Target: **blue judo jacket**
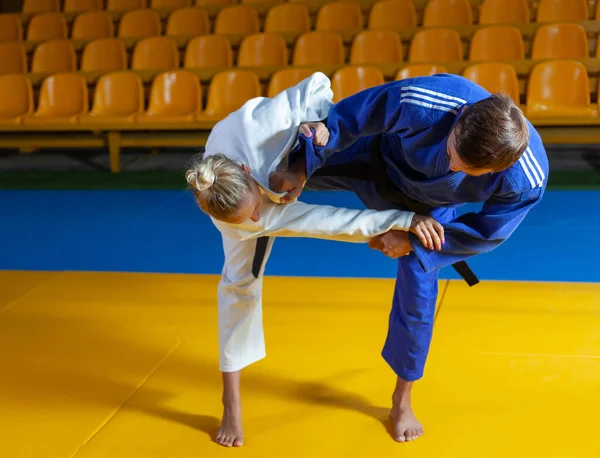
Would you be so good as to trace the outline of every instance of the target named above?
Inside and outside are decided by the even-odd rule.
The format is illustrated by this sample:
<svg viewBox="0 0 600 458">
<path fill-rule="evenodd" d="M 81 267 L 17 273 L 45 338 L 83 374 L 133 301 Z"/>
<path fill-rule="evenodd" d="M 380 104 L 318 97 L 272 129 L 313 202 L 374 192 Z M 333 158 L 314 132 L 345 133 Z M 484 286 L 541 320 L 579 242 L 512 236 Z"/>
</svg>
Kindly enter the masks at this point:
<svg viewBox="0 0 600 458">
<path fill-rule="evenodd" d="M 471 81 L 456 75 L 441 74 L 435 76 L 411 78 L 374 87 L 342 100 L 332 108 L 326 122 L 331 135 L 328 144 L 321 148 L 308 141 L 304 141 L 308 177 L 324 164 L 329 155 L 346 150 L 361 137 L 381 134 L 380 145 L 389 177 L 400 190 L 413 199 L 433 207 L 452 208 L 471 202 L 484 202 L 481 211 L 462 215 L 444 224 L 446 241 L 441 251 L 428 250 L 411 234 L 412 247 L 425 271 L 432 271 L 494 249 L 511 235 L 528 213 L 542 198 L 546 187 L 548 174 L 548 159 L 539 134 L 529 122 L 530 140 L 529 146 L 521 158 L 507 170 L 476 177 L 450 171 L 446 145 L 448 137 L 463 107 L 488 97 L 490 93 Z"/>
</svg>

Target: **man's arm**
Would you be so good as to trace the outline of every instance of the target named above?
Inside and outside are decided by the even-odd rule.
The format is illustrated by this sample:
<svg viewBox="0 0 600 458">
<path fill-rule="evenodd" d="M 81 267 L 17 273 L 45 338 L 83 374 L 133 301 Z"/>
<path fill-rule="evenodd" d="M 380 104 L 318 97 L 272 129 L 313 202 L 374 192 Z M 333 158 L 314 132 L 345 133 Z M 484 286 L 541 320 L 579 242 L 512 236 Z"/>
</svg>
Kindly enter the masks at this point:
<svg viewBox="0 0 600 458">
<path fill-rule="evenodd" d="M 493 197 L 485 203 L 480 213 L 467 213 L 444 225 L 446 242 L 440 251 L 431 251 L 424 247 L 418 239 L 411 234 L 409 236 L 413 249 L 426 272 L 441 268 L 466 259 L 477 254 L 488 252 L 492 250 L 508 239 L 524 219 L 529 211 L 540 201 L 543 195 L 543 188 L 536 188 L 527 192 L 500 197 Z"/>
</svg>

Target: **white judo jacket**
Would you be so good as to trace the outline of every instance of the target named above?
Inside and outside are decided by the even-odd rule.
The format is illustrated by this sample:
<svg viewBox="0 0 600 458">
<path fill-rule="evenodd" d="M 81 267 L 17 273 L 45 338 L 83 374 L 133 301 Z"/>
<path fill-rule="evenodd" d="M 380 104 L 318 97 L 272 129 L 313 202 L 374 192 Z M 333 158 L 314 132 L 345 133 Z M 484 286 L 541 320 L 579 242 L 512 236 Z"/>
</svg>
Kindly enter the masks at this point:
<svg viewBox="0 0 600 458">
<path fill-rule="evenodd" d="M 215 126 L 206 143 L 205 156 L 221 153 L 240 164 L 248 165 L 254 179 L 264 193 L 259 222 L 249 220 L 241 224 L 227 224 L 213 218 L 213 222 L 222 234 L 225 258 L 219 290 L 219 320 L 220 366 L 223 372 L 236 371 L 264 357 L 265 351 L 262 323 L 262 276 L 275 236 L 306 237 L 361 243 L 390 230 L 409 230 L 414 213 L 394 210 L 383 211 L 350 209 L 306 204 L 298 201 L 283 205 L 278 203 L 282 195 L 269 190 L 269 177 L 272 172 L 287 168 L 287 155 L 297 142 L 298 130 L 301 123 L 326 119 L 333 102 L 330 80 L 319 72 L 272 98 L 261 97 L 250 100 Z M 256 259 L 257 239 L 268 236 L 268 242 L 262 239 L 261 259 Z"/>
</svg>

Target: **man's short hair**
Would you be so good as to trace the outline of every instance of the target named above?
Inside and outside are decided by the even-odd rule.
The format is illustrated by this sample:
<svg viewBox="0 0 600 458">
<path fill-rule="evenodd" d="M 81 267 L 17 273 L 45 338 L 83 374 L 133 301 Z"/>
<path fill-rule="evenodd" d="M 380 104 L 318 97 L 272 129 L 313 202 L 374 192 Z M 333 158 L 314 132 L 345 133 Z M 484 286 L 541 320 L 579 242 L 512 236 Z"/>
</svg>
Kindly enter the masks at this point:
<svg viewBox="0 0 600 458">
<path fill-rule="evenodd" d="M 518 160 L 527 148 L 529 141 L 529 131 L 525 116 L 509 96 L 502 94 L 495 94 L 467 107 L 460 116 L 455 126 L 455 148 L 463 163 L 471 168 L 501 171 L 510 167 Z"/>
</svg>

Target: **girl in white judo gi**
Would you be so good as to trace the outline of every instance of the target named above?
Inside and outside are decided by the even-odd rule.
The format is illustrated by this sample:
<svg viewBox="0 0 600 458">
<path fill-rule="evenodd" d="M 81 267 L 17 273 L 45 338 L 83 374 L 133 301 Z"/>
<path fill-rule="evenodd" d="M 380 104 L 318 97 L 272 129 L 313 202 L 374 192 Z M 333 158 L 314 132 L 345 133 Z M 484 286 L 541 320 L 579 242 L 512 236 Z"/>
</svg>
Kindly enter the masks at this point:
<svg viewBox="0 0 600 458">
<path fill-rule="evenodd" d="M 291 199 L 284 193 L 274 193 L 269 188 L 270 174 L 287 169 L 287 154 L 296 144 L 299 127 L 305 122 L 325 119 L 333 103 L 329 79 L 322 73 L 315 74 L 273 98 L 255 98 L 217 124 L 209 136 L 203 157 L 196 160 L 185 174 L 199 205 L 210 217 L 222 235 L 225 261 L 218 289 L 218 306 L 220 362 L 224 386 L 223 396 L 224 412 L 221 428 L 216 439 L 223 446 L 241 446 L 243 442 L 240 395 L 240 370 L 266 356 L 262 320 L 262 279 L 264 268 L 276 236 L 317 238 L 359 243 L 369 242 L 375 236 L 394 230 L 414 232 L 426 244 L 433 244 L 438 250 L 443 242 L 443 229 L 435 220 L 409 212 L 394 210 L 382 211 L 349 209 L 305 204 Z M 328 140 L 328 131 L 321 123 L 313 132 L 313 142 L 324 145 Z"/>
</svg>

